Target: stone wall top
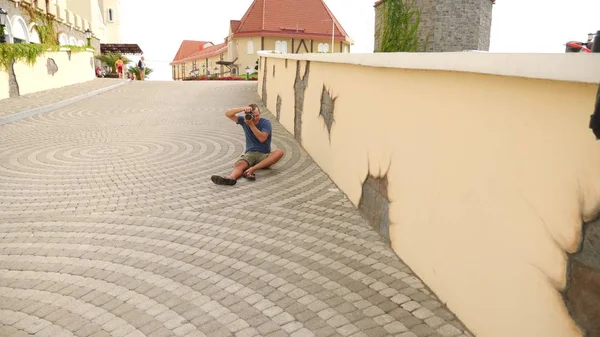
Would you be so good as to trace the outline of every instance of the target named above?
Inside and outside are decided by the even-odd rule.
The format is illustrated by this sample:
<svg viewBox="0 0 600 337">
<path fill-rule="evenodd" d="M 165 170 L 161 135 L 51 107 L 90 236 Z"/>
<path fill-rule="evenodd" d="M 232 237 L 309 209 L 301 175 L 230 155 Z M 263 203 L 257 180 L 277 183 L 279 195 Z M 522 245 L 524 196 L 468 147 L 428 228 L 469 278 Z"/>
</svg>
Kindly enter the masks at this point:
<svg viewBox="0 0 600 337">
<path fill-rule="evenodd" d="M 600 83 L 600 54 L 568 53 L 544 54 L 540 53 L 530 54 L 471 52 L 425 53 L 394 53 L 342 54 L 338 53 L 330 54 L 280 54 L 273 51 L 260 51 L 258 56 L 320 62 L 352 64 L 370 67 L 396 68 L 422 70 L 456 71 L 515 77 L 573 82 L 592 83 Z"/>
</svg>

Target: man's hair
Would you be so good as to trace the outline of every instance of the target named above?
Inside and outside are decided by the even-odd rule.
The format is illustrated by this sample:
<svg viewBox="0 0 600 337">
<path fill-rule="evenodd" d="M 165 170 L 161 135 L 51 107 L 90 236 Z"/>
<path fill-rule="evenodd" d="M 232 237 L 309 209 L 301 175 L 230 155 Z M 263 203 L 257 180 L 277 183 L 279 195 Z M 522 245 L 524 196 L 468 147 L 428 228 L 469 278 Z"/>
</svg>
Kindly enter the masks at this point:
<svg viewBox="0 0 600 337">
<path fill-rule="evenodd" d="M 260 109 L 257 104 L 249 104 L 249 107 L 253 108 L 252 109 L 252 111 L 257 110 L 259 111 L 257 112 L 261 112 Z"/>
</svg>

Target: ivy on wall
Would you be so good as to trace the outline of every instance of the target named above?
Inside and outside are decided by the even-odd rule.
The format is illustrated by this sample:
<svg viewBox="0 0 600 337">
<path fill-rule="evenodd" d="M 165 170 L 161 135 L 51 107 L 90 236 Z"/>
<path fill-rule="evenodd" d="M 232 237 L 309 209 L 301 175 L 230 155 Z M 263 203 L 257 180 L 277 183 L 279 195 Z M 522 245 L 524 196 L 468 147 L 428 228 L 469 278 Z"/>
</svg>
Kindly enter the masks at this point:
<svg viewBox="0 0 600 337">
<path fill-rule="evenodd" d="M 0 44 L 0 70 L 6 70 L 10 71 L 14 62 L 23 61 L 31 65 L 35 64 L 38 57 L 48 51 L 57 51 L 65 48 L 72 52 L 84 51 L 91 47 L 67 46 L 59 46 L 59 42 L 55 27 L 55 22 L 52 16 L 43 13 L 36 10 L 33 6 L 23 5 L 23 7 L 27 12 L 30 18 L 29 23 L 35 23 L 40 39 L 41 44 L 18 44 L 6 43 Z M 0 26 L 0 34 L 4 35 L 4 29 Z"/>
<path fill-rule="evenodd" d="M 23 61 L 31 65 L 35 64 L 38 57 L 43 54 L 46 50 L 45 46 L 37 44 L 14 44 L 4 43 L 0 45 L 0 70 L 8 70 L 14 62 Z"/>
<path fill-rule="evenodd" d="M 381 47 L 381 52 L 416 52 L 424 49 L 429 41 L 425 41 L 424 45 L 419 45 L 419 27 L 421 19 L 421 11 L 415 3 L 415 0 L 386 0 L 384 4 L 383 13 L 383 27 Z"/>
<path fill-rule="evenodd" d="M 59 45 L 58 37 L 54 26 L 55 22 L 52 16 L 39 12 L 31 6 L 23 6 L 28 13 L 30 18 L 29 23 L 35 23 L 40 39 L 41 44 L 43 44 L 51 46 L 55 46 Z"/>
</svg>

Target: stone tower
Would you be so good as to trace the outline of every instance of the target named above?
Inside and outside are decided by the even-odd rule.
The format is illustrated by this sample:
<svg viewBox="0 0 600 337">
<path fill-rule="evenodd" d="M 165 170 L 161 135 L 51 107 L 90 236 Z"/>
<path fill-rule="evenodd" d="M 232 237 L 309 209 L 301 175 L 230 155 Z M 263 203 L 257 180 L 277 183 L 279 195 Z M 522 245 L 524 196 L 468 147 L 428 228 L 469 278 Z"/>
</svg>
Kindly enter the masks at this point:
<svg viewBox="0 0 600 337">
<path fill-rule="evenodd" d="M 492 15 L 492 8 L 495 0 L 415 0 L 415 4 L 421 9 L 420 40 L 423 44 L 428 36 L 427 52 L 449 52 L 469 50 L 478 50 L 485 51 L 489 50 Z M 375 35 L 375 52 L 380 51 L 383 21 L 383 15 L 386 0 L 380 0 L 375 3 L 376 20 Z"/>
</svg>

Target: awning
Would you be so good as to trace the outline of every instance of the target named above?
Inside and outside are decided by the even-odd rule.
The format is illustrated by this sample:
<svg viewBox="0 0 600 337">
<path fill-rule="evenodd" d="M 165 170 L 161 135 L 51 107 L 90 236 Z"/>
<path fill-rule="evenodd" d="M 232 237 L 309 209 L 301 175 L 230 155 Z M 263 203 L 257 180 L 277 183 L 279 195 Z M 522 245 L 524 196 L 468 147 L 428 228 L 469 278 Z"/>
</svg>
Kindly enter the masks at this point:
<svg viewBox="0 0 600 337">
<path fill-rule="evenodd" d="M 101 54 L 105 54 L 110 52 L 114 53 L 127 54 L 143 54 L 143 52 L 140 47 L 136 44 L 100 44 Z"/>
</svg>

